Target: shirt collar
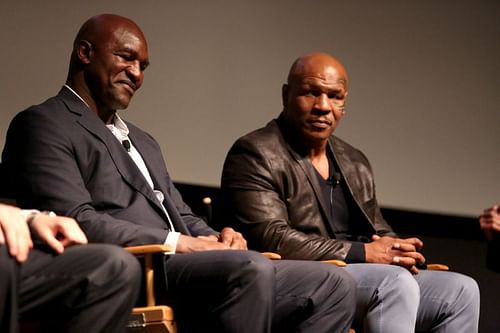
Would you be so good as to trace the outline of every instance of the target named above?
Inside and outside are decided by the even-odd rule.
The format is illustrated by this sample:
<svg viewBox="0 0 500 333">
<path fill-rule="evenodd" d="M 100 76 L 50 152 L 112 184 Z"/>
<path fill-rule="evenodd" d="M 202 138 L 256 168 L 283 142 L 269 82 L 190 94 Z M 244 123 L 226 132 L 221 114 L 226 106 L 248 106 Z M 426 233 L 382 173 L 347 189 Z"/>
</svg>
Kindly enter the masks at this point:
<svg viewBox="0 0 500 333">
<path fill-rule="evenodd" d="M 88 107 L 90 106 L 84 101 L 82 97 L 73 90 L 68 84 L 64 84 L 64 88 L 65 87 L 68 89 L 76 96 Z"/>
<path fill-rule="evenodd" d="M 121 138 L 122 140 L 127 138 L 129 133 L 129 130 L 125 122 L 121 119 L 117 113 L 115 113 L 113 119 L 113 123 L 111 124 L 106 125 L 113 133 L 116 136 Z"/>
<path fill-rule="evenodd" d="M 125 122 L 121 119 L 117 113 L 115 113 L 113 119 L 113 124 L 106 125 L 115 135 L 120 137 L 123 139 L 127 138 L 128 134 L 129 134 L 129 130 Z M 88 107 L 90 106 L 83 100 L 81 96 L 72 89 L 68 84 L 64 84 L 64 86 L 68 89 L 76 96 Z"/>
</svg>

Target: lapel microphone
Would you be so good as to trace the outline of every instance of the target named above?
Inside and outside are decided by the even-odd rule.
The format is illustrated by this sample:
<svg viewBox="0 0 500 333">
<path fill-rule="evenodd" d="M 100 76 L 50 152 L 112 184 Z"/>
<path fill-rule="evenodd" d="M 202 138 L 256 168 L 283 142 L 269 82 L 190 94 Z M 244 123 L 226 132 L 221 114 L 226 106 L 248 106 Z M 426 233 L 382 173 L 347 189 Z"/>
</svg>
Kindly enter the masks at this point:
<svg viewBox="0 0 500 333">
<path fill-rule="evenodd" d="M 122 146 L 127 150 L 125 151 L 130 152 L 131 146 L 130 141 L 126 139 L 122 141 Z"/>
<path fill-rule="evenodd" d="M 334 172 L 327 180 L 328 184 L 335 186 L 340 184 L 341 177 L 340 173 L 336 172 Z"/>
</svg>

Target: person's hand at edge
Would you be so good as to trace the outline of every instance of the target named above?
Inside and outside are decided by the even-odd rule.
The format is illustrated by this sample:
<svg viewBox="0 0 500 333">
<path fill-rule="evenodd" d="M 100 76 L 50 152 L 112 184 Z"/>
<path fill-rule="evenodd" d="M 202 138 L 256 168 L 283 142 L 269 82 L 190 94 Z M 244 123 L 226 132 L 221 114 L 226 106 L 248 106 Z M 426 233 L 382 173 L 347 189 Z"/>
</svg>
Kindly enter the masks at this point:
<svg viewBox="0 0 500 333">
<path fill-rule="evenodd" d="M 55 251 L 60 254 L 60 253 L 64 252 L 64 248 L 74 245 L 83 244 L 87 244 L 88 240 L 76 221 L 71 218 L 41 213 L 35 215 L 31 220 L 29 224 L 34 234 L 42 241 L 46 243 Z"/>
<path fill-rule="evenodd" d="M 0 204 L 0 244 L 6 244 L 9 252 L 18 262 L 24 262 L 28 257 L 29 251 L 32 249 L 33 245 L 29 229 L 25 220 L 25 217 L 20 209 L 16 207 L 3 204 Z"/>
<path fill-rule="evenodd" d="M 500 233 L 500 205 L 494 205 L 493 207 L 486 209 L 482 213 L 479 218 L 480 227 L 483 232 L 488 240 L 492 240 L 495 233 Z"/>
</svg>

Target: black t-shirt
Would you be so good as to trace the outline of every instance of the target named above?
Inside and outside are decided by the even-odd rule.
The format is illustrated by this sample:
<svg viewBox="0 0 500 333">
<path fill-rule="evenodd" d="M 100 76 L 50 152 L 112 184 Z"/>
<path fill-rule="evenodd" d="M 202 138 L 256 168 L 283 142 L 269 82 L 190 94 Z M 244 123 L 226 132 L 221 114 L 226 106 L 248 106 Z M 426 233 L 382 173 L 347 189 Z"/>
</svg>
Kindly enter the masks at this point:
<svg viewBox="0 0 500 333">
<path fill-rule="evenodd" d="M 336 165 L 332 154 L 329 150 L 327 154 L 329 166 L 329 175 L 328 179 L 324 179 L 315 168 L 315 171 L 321 188 L 322 194 L 327 205 L 327 210 L 326 212 L 328 219 L 327 223 L 329 223 L 334 233 L 335 239 L 353 240 L 352 230 L 353 223 L 351 223 L 352 213 L 350 208 L 351 206 L 348 201 L 350 197 L 347 186 Z M 351 249 L 346 258 L 346 262 L 365 262 L 365 257 L 364 246 L 362 242 L 353 241 Z"/>
</svg>

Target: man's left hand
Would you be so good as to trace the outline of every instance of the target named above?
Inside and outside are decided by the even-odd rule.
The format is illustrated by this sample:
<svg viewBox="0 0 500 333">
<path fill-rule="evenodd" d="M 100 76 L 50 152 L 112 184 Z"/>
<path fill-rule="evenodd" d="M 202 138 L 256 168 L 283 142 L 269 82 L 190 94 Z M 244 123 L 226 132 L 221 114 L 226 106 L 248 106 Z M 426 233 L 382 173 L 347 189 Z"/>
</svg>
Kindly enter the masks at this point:
<svg viewBox="0 0 500 333">
<path fill-rule="evenodd" d="M 225 227 L 220 233 L 219 237 L 219 241 L 229 246 L 233 249 L 243 250 L 247 250 L 247 243 L 242 234 L 229 227 Z"/>
</svg>

